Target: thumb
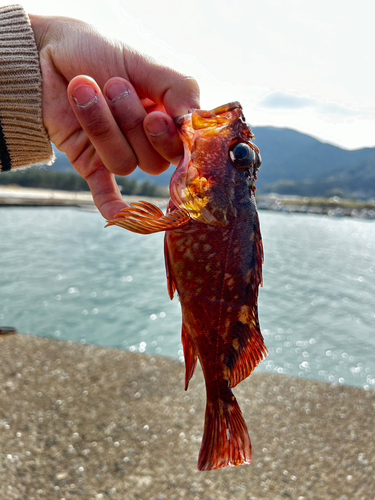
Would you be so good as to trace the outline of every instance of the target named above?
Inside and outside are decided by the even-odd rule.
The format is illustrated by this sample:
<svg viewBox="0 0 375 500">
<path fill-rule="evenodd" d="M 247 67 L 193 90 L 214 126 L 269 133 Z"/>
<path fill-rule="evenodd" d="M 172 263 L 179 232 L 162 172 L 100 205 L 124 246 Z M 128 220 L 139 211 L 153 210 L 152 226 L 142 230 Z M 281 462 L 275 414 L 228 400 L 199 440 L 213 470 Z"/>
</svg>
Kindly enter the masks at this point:
<svg viewBox="0 0 375 500">
<path fill-rule="evenodd" d="M 192 110 L 200 108 L 200 101 L 199 103 L 200 92 L 198 84 L 194 78 L 190 77 L 181 77 L 171 82 L 164 94 L 163 104 L 168 114 L 173 118 L 186 114 L 192 111 Z"/>
<path fill-rule="evenodd" d="M 198 84 L 194 78 L 186 76 L 170 68 L 160 65 L 138 53 L 128 53 L 125 62 L 131 82 L 140 96 L 149 98 L 158 105 L 164 106 L 167 113 L 173 118 L 186 114 L 192 110 L 200 108 L 199 98 L 200 92 Z"/>
</svg>

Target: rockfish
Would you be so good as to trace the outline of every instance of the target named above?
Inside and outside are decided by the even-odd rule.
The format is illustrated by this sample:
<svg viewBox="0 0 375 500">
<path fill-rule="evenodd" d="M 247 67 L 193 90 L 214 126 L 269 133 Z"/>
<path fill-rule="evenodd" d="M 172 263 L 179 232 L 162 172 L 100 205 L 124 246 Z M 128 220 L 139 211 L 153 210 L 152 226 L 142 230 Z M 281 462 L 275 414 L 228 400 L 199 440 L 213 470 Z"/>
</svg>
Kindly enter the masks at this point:
<svg viewBox="0 0 375 500">
<path fill-rule="evenodd" d="M 205 378 L 207 397 L 204 432 L 198 463 L 198 470 L 210 470 L 250 463 L 252 457 L 251 444 L 245 421 L 231 389 L 248 376 L 268 353 L 259 326 L 257 306 L 258 290 L 262 280 L 263 249 L 254 194 L 256 175 L 261 163 L 259 149 L 250 141 L 255 138 L 244 118 L 240 103 L 233 102 L 210 111 L 196 110 L 175 120 L 184 145 L 184 155 L 171 180 L 170 187 L 171 199 L 165 216 L 159 208 L 147 202 L 135 203 L 124 209 L 109 223 L 142 234 L 165 231 L 165 259 L 169 293 L 171 300 L 177 290 L 182 310 L 182 340 L 186 368 L 185 391 L 199 359 Z"/>
</svg>

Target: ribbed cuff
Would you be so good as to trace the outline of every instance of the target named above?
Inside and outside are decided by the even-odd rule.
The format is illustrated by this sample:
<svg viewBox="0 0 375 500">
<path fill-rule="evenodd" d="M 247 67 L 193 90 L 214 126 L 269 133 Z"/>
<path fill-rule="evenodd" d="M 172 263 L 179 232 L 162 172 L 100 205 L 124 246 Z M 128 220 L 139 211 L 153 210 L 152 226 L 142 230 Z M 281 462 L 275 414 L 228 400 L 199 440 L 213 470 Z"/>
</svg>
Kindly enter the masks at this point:
<svg viewBox="0 0 375 500">
<path fill-rule="evenodd" d="M 54 155 L 49 138 L 42 121 L 42 81 L 37 48 L 33 33 L 28 16 L 20 5 L 0 7 L 0 167 L 2 171 L 39 164 L 51 164 L 54 159 Z"/>
</svg>

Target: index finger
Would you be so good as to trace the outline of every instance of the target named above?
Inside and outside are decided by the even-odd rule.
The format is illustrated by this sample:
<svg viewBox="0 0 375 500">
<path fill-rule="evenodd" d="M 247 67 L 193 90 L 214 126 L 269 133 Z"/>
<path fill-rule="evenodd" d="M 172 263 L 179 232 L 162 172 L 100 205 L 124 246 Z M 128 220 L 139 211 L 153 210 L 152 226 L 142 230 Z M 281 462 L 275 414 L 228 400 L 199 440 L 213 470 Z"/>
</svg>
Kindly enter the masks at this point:
<svg viewBox="0 0 375 500">
<path fill-rule="evenodd" d="M 104 165 L 102 165 L 92 172 L 86 179 L 93 197 L 94 203 L 104 218 L 108 220 L 111 219 L 124 208 L 128 207 L 128 204 L 123 201 L 122 198 L 121 193 L 115 179 L 114 175 L 108 171 Z"/>
</svg>

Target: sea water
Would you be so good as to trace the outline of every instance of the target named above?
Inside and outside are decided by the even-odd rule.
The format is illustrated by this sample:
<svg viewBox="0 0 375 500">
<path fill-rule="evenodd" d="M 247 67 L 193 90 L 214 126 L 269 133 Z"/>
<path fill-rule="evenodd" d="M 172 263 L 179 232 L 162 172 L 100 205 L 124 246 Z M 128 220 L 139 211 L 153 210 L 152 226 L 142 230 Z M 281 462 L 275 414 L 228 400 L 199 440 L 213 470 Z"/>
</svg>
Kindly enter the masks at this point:
<svg viewBox="0 0 375 500">
<path fill-rule="evenodd" d="M 163 234 L 137 235 L 115 227 L 104 229 L 105 222 L 98 213 L 72 208 L 0 208 L 0 326 L 14 326 L 21 332 L 69 341 L 97 344 L 139 352 L 184 359 L 180 341 L 181 313 L 178 297 L 170 301 L 167 291 L 163 251 Z M 269 354 L 258 370 L 375 389 L 375 221 L 370 221 L 301 214 L 288 214 L 260 211 L 260 217 L 265 251 L 264 286 L 259 293 L 259 317 Z"/>
</svg>

